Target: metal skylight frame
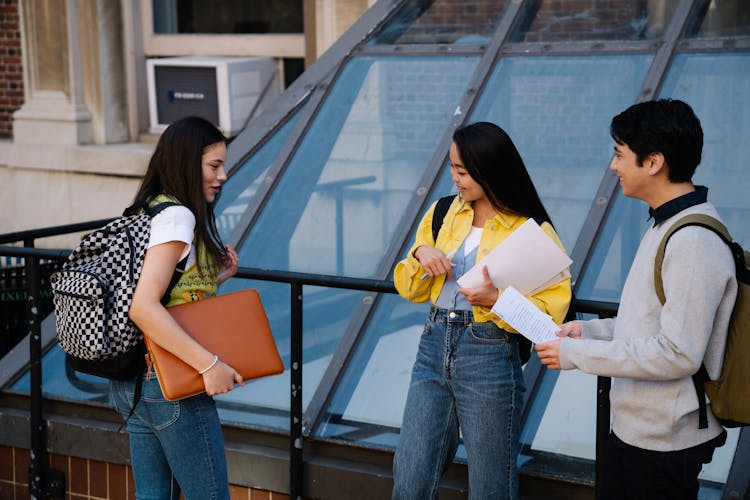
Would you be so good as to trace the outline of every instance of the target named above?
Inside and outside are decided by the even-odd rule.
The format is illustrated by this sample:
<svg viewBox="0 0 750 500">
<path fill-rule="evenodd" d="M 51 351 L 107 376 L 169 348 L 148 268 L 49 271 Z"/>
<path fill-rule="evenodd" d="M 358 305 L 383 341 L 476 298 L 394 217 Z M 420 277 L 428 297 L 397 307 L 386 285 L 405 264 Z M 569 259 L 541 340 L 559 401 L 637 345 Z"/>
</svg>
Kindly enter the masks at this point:
<svg viewBox="0 0 750 500">
<path fill-rule="evenodd" d="M 276 159 L 271 166 L 261 187 L 251 200 L 230 239 L 230 244 L 240 246 L 295 153 L 311 122 L 345 64 L 355 56 L 454 56 L 481 55 L 480 61 L 452 120 L 447 126 L 436 150 L 386 252 L 377 267 L 375 279 L 386 279 L 397 259 L 406 249 L 432 192 L 439 181 L 439 173 L 445 162 L 453 131 L 465 122 L 495 65 L 502 56 L 521 55 L 577 55 L 655 53 L 636 103 L 656 98 L 669 69 L 676 50 L 705 51 L 741 50 L 750 48 L 750 40 L 731 38 L 725 40 L 705 39 L 681 39 L 688 21 L 697 10 L 705 7 L 709 0 L 680 0 L 663 34 L 654 40 L 627 41 L 506 42 L 522 10 L 523 2 L 514 1 L 508 4 L 489 43 L 474 45 L 423 44 L 367 45 L 367 40 L 409 0 L 380 0 L 363 16 L 281 96 L 272 109 L 251 124 L 231 144 L 228 153 L 229 174 L 259 148 L 267 138 L 304 104 L 305 108 Z M 310 402 L 303 419 L 303 435 L 314 434 L 355 349 L 360 336 L 366 331 L 369 319 L 380 301 L 380 294 L 366 293 L 355 312 Z M 586 267 L 599 234 L 611 208 L 617 189 L 616 176 L 606 170 L 572 251 L 571 273 L 576 279 Z M 524 426 L 532 400 L 541 386 L 545 370 L 533 356 L 524 372 L 527 388 L 523 417 Z M 726 490 L 747 481 L 750 459 L 749 453 L 736 453 L 727 481 Z M 743 429 L 737 449 L 750 443 L 750 432 Z"/>
</svg>

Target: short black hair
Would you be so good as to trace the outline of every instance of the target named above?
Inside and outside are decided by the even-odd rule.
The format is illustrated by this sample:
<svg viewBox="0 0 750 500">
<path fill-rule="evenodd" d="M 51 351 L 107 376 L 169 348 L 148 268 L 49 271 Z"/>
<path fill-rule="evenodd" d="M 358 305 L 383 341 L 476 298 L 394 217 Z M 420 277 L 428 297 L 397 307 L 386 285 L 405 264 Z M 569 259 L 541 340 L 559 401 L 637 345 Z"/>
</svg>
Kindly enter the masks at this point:
<svg viewBox="0 0 750 500">
<path fill-rule="evenodd" d="M 670 99 L 661 99 L 635 104 L 613 118 L 610 127 L 610 134 L 617 143 L 626 145 L 635 153 L 638 165 L 642 165 L 644 159 L 651 153 L 662 153 L 668 166 L 668 179 L 672 182 L 689 182 L 701 160 L 703 141 L 703 131 L 699 120 L 690 106 L 683 101 Z"/>
</svg>

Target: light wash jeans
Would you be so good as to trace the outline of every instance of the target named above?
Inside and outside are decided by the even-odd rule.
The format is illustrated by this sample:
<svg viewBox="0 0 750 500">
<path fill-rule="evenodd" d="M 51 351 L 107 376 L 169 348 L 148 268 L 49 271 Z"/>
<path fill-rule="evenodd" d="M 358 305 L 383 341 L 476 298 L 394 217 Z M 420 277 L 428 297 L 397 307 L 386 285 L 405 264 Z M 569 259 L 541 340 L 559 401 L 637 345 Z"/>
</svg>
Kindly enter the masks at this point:
<svg viewBox="0 0 750 500">
<path fill-rule="evenodd" d="M 505 332 L 492 323 L 474 323 L 471 311 L 453 311 L 432 307 L 421 338 L 407 398 L 399 440 L 394 460 L 393 500 L 424 500 L 437 498 L 438 484 L 443 472 L 452 461 L 459 443 L 459 427 L 467 454 L 470 500 L 518 499 L 518 480 L 517 459 L 519 451 L 520 415 L 525 388 L 515 335 Z"/>
<path fill-rule="evenodd" d="M 181 489 L 186 500 L 229 500 L 228 482 L 225 452 L 220 422 L 214 400 L 205 393 L 178 401 L 165 401 L 153 370 L 146 381 L 144 377 L 141 400 L 137 404 L 134 412 L 127 421 L 127 429 L 129 433 L 131 460 L 136 486 L 136 499 L 141 500 L 178 500 Z M 136 379 L 126 381 L 110 381 L 110 398 L 118 412 L 126 419 L 131 410 Z"/>
</svg>

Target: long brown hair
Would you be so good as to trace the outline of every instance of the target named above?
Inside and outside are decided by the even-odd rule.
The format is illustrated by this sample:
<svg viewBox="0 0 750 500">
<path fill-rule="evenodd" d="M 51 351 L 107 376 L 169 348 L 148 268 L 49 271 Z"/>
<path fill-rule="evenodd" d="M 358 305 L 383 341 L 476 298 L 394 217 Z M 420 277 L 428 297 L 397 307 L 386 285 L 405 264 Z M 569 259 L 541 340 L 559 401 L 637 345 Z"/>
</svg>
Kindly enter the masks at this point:
<svg viewBox="0 0 750 500">
<path fill-rule="evenodd" d="M 146 174 L 131 206 L 125 209 L 124 214 L 131 215 L 147 208 L 149 203 L 157 196 L 163 194 L 174 198 L 192 212 L 196 218 L 195 237 L 195 245 L 199 251 L 202 245 L 213 264 L 220 264 L 226 257 L 226 252 L 217 229 L 213 209 L 213 203 L 207 203 L 203 192 L 202 157 L 207 147 L 220 143 L 226 143 L 226 137 L 212 124 L 201 117 L 186 117 L 173 122 L 162 134 L 151 157 Z M 199 257 L 198 266 L 202 264 Z"/>
</svg>

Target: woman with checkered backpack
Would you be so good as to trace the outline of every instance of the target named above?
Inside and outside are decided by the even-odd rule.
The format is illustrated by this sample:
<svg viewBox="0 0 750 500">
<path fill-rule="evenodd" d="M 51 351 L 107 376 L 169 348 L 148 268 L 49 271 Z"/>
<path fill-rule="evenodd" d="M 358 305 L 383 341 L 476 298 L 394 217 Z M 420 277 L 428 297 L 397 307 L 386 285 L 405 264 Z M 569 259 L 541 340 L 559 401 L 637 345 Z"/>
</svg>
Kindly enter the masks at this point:
<svg viewBox="0 0 750 500">
<path fill-rule="evenodd" d="M 235 370 L 190 337 L 172 318 L 166 308 L 215 295 L 218 285 L 237 272 L 238 256 L 231 247 L 223 245 L 216 228 L 213 205 L 225 180 L 226 139 L 216 127 L 202 118 L 190 117 L 173 122 L 161 135 L 133 204 L 124 211 L 126 215 L 143 212 L 159 203 L 175 202 L 152 218 L 148 248 L 129 312 L 130 318 L 147 337 L 191 366 L 203 377 L 205 393 L 177 401 L 165 400 L 150 362 L 142 375 L 141 397 L 133 406 L 138 377 L 124 381 L 112 380 L 110 386 L 113 405 L 125 417 L 130 439 L 131 460 L 136 486 L 136 498 L 177 500 L 181 491 L 187 500 L 229 499 L 226 461 L 220 421 L 212 395 L 229 392 L 236 384 L 243 384 L 242 378 Z"/>
</svg>

